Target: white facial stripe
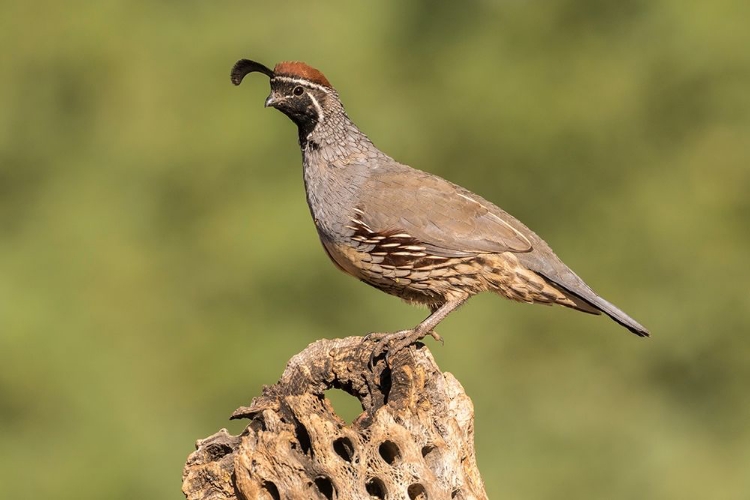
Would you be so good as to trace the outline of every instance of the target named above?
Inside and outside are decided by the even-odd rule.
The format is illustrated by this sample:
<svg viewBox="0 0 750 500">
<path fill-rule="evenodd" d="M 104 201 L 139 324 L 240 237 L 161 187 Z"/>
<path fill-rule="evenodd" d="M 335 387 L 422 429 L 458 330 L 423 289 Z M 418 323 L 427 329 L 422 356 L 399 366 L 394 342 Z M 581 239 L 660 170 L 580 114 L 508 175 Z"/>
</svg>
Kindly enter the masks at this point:
<svg viewBox="0 0 750 500">
<path fill-rule="evenodd" d="M 322 124 L 324 120 L 324 116 L 322 108 L 315 96 L 311 94 L 308 94 L 308 96 L 311 100 L 316 109 L 318 116 L 318 125 Z"/>
<path fill-rule="evenodd" d="M 314 89 L 323 91 L 327 93 L 331 93 L 331 89 L 327 87 L 311 82 L 307 80 L 290 77 L 282 76 L 274 76 L 271 80 L 277 80 L 281 81 L 294 83 L 309 87 Z"/>
</svg>

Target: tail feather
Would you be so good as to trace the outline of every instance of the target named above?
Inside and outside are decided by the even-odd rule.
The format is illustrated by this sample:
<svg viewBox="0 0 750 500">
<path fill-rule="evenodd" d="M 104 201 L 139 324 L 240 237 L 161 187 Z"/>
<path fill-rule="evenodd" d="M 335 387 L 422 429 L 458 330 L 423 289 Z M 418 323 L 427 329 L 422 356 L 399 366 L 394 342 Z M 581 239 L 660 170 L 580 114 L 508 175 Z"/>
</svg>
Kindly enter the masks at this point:
<svg viewBox="0 0 750 500">
<path fill-rule="evenodd" d="M 650 333 L 647 329 L 614 305 L 602 298 L 597 296 L 597 300 L 592 304 L 619 324 L 626 328 L 633 333 L 641 337 L 649 337 Z"/>
<path fill-rule="evenodd" d="M 545 276 L 548 283 L 562 292 L 575 304 L 567 306 L 586 313 L 595 314 L 603 313 L 622 326 L 626 328 L 631 332 L 641 337 L 649 337 L 650 333 L 647 329 L 617 307 L 596 294 L 589 288 L 583 292 L 577 293 Z"/>
</svg>

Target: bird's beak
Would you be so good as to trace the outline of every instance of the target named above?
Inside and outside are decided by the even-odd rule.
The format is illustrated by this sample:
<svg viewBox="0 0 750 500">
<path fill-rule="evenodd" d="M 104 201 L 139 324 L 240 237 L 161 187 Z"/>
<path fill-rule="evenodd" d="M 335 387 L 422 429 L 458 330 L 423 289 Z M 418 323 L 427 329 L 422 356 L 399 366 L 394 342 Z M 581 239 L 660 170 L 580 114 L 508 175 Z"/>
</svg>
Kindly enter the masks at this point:
<svg viewBox="0 0 750 500">
<path fill-rule="evenodd" d="M 271 93 L 267 98 L 265 101 L 264 107 L 268 108 L 269 107 L 275 107 L 277 103 L 278 103 L 280 99 L 273 93 Z"/>
</svg>

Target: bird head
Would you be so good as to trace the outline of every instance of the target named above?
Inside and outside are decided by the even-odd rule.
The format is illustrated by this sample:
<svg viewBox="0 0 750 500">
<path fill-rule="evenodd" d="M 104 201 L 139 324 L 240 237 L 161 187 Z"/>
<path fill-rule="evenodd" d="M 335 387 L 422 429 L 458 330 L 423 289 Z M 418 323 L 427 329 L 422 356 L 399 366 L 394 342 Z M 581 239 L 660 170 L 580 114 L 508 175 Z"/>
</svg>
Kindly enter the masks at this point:
<svg viewBox="0 0 750 500">
<path fill-rule="evenodd" d="M 312 131 L 325 117 L 325 110 L 331 98 L 335 98 L 335 92 L 327 78 L 319 71 L 302 62 L 282 62 L 276 65 L 273 70 L 257 62 L 245 59 L 241 59 L 235 64 L 231 71 L 231 82 L 238 86 L 247 74 L 254 72 L 261 72 L 270 78 L 271 92 L 265 102 L 265 107 L 274 107 L 286 115 L 297 124 L 300 130 Z"/>
</svg>

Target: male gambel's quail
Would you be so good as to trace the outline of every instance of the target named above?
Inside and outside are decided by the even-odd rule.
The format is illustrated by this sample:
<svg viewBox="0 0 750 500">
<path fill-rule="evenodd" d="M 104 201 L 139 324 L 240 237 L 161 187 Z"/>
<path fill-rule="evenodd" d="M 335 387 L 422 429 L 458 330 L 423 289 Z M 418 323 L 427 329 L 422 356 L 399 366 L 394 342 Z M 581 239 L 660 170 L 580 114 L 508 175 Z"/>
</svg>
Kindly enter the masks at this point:
<svg viewBox="0 0 750 500">
<path fill-rule="evenodd" d="M 336 91 L 321 72 L 301 62 L 281 62 L 272 70 L 257 62 L 244 59 L 237 62 L 231 72 L 231 80 L 237 86 L 250 72 L 260 72 L 270 77 L 271 92 L 264 104 L 285 113 L 298 127 L 299 141 L 303 156 L 304 180 L 308 203 L 322 244 L 334 264 L 343 271 L 381 290 L 410 302 L 426 305 L 432 313 L 413 329 L 388 334 L 382 341 L 394 352 L 430 334 L 439 339 L 434 329 L 446 316 L 472 296 L 483 291 L 492 291 L 510 299 L 527 303 L 558 304 L 591 314 L 604 313 L 638 336 L 649 336 L 646 329 L 615 306 L 599 296 L 557 257 L 543 240 L 518 220 L 478 195 L 439 177 L 399 163 L 375 147 L 348 117 Z"/>
</svg>

